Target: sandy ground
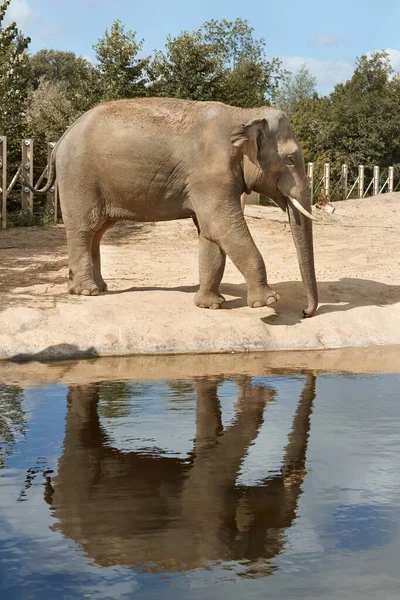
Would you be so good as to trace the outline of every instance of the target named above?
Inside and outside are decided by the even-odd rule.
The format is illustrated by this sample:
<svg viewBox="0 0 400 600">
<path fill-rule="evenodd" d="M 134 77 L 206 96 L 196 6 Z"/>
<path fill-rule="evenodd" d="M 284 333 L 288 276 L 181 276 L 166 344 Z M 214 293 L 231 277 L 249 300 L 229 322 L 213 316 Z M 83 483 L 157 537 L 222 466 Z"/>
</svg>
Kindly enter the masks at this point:
<svg viewBox="0 0 400 600">
<path fill-rule="evenodd" d="M 373 198 L 336 203 L 336 213 L 319 215 L 314 230 L 317 277 L 319 283 L 320 307 L 313 319 L 300 319 L 305 302 L 295 251 L 286 215 L 278 208 L 246 206 L 246 218 L 254 238 L 266 261 L 270 284 L 281 294 L 281 300 L 270 308 L 249 309 L 245 303 L 245 288 L 241 274 L 229 261 L 221 289 L 227 300 L 224 310 L 214 311 L 194 307 L 193 297 L 198 285 L 197 266 L 197 233 L 191 220 L 154 224 L 121 223 L 105 235 L 102 247 L 103 273 L 110 291 L 97 297 L 76 297 L 67 295 L 67 265 L 64 227 L 12 229 L 0 232 L 0 358 L 78 358 L 84 356 L 319 349 L 400 344 L 400 193 Z"/>
</svg>

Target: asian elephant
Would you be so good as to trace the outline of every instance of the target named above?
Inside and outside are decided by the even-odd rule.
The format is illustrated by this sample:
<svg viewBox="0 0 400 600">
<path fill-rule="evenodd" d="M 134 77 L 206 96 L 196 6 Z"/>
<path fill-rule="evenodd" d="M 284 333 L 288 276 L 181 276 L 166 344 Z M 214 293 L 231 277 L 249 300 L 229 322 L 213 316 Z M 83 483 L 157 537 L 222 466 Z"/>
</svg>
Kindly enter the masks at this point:
<svg viewBox="0 0 400 600">
<path fill-rule="evenodd" d="M 193 218 L 199 230 L 200 286 L 194 301 L 201 308 L 220 308 L 224 301 L 219 290 L 227 254 L 245 278 L 248 292 L 247 299 L 249 307 L 260 307 L 277 301 L 280 297 L 269 287 L 264 261 L 253 240 L 242 213 L 240 201 L 241 194 L 254 190 L 271 198 L 288 214 L 307 298 L 304 316 L 311 317 L 317 309 L 318 300 L 313 251 L 311 201 L 302 152 L 286 117 L 281 111 L 269 107 L 242 109 L 215 102 L 201 102 L 164 98 L 137 98 L 104 103 L 93 108 L 78 119 L 64 134 L 53 151 L 47 185 L 38 193 L 47 193 L 58 177 L 61 207 L 67 234 L 69 262 L 69 292 L 73 294 L 94 295 L 108 288 L 101 275 L 100 258 L 100 242 L 104 232 L 119 220 L 150 222 Z"/>
</svg>

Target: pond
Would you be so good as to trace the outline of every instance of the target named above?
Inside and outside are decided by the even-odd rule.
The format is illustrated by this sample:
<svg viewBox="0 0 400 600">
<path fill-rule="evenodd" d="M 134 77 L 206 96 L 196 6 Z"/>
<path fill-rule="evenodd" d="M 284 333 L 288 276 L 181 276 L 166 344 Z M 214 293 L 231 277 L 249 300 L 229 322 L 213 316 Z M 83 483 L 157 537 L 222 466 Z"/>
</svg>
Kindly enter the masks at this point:
<svg viewBox="0 0 400 600">
<path fill-rule="evenodd" d="M 227 374 L 169 379 L 125 379 L 109 381 L 104 377 L 91 383 L 48 383 L 38 386 L 0 385 L 0 596 L 8 600 L 97 598 L 101 599 L 229 599 L 256 598 L 397 599 L 400 587 L 400 404 L 399 400 L 400 374 L 383 375 L 265 371 L 255 375 Z"/>
</svg>

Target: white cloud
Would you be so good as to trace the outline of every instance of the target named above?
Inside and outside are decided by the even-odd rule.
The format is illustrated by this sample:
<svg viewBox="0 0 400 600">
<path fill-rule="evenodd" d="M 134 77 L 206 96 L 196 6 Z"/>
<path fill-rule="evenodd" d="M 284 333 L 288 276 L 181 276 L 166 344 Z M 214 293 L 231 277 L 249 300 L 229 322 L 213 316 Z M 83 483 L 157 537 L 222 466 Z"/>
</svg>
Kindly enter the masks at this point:
<svg viewBox="0 0 400 600">
<path fill-rule="evenodd" d="M 291 72 L 296 72 L 304 63 L 312 74 L 317 80 L 318 89 L 324 93 L 328 90 L 333 88 L 336 84 L 344 81 L 351 77 L 354 69 L 354 62 L 343 60 L 321 60 L 313 58 L 297 56 L 290 57 L 281 57 L 284 68 Z"/>
<path fill-rule="evenodd" d="M 329 93 L 336 84 L 344 82 L 352 76 L 355 66 L 355 60 L 322 60 L 308 57 L 298 56 L 291 56 L 287 57 L 281 57 L 282 63 L 284 68 L 291 72 L 296 72 L 304 63 L 315 78 L 316 76 L 318 90 L 322 93 Z M 393 68 L 396 72 L 400 72 L 400 49 L 388 48 L 385 50 L 389 55 Z M 369 55 L 373 52 L 366 53 Z"/>
<path fill-rule="evenodd" d="M 317 37 L 316 37 L 314 41 L 314 43 L 318 46 L 338 46 L 343 43 L 343 38 L 329 35 L 321 35 Z"/>
<path fill-rule="evenodd" d="M 28 3 L 28 0 L 12 0 L 10 5 L 7 11 L 5 20 L 6 24 L 15 21 L 17 24 L 18 28 L 22 29 L 24 33 L 31 34 L 35 33 L 41 37 L 47 37 L 57 35 L 61 33 L 61 29 L 47 24 L 42 17 L 35 12 Z"/>
<path fill-rule="evenodd" d="M 19 26 L 20 26 L 28 22 L 33 16 L 33 12 L 28 4 L 27 0 L 12 0 L 12 1 L 6 13 L 8 21 L 16 21 Z"/>
<path fill-rule="evenodd" d="M 398 49 L 387 48 L 385 51 L 387 52 L 391 60 L 393 68 L 396 72 L 400 72 L 400 50 Z"/>
</svg>

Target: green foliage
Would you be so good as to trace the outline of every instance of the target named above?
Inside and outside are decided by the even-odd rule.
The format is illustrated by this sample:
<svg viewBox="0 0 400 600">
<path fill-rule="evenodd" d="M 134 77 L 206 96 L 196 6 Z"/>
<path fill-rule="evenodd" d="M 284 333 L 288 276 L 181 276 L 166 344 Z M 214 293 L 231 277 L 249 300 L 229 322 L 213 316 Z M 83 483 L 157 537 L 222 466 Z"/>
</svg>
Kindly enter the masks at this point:
<svg viewBox="0 0 400 600">
<path fill-rule="evenodd" d="M 384 52 L 376 52 L 368 56 L 363 56 L 357 60 L 353 76 L 346 83 L 337 85 L 334 90 L 328 97 L 320 98 L 316 97 L 303 99 L 292 107 L 292 123 L 305 152 L 305 159 L 319 164 L 330 161 L 336 177 L 342 163 L 346 163 L 354 172 L 360 163 L 370 170 L 375 165 L 386 166 L 393 165 L 400 162 L 400 104 L 398 100 L 400 91 L 400 76 L 394 76 L 388 55 Z"/>
<path fill-rule="evenodd" d="M 203 34 L 205 41 L 214 45 L 225 69 L 229 69 L 233 71 L 242 61 L 260 61 L 264 59 L 265 41 L 263 38 L 257 40 L 253 38 L 253 33 L 254 29 L 250 27 L 247 20 L 238 18 L 234 21 L 228 21 L 225 19 L 218 21 L 213 19 L 203 24 L 201 30 Z"/>
<path fill-rule="evenodd" d="M 334 158 L 339 161 L 370 166 L 374 164 L 389 165 L 400 161 L 400 121 L 399 82 L 398 77 L 392 78 L 393 72 L 388 55 L 383 52 L 375 52 L 370 57 L 364 56 L 357 60 L 356 69 L 351 79 L 344 84 L 337 85 L 330 97 L 331 103 L 326 144 L 331 145 Z"/>
<path fill-rule="evenodd" d="M 292 108 L 291 115 L 291 123 L 301 144 L 306 162 L 319 162 L 320 164 L 329 161 L 329 156 L 327 144 L 327 130 L 326 126 L 330 105 L 330 98 L 314 96 L 316 97 L 301 100 Z"/>
<path fill-rule="evenodd" d="M 314 78 L 305 64 L 303 64 L 297 72 L 293 74 L 288 74 L 282 79 L 281 84 L 276 90 L 273 99 L 273 103 L 287 114 L 289 118 L 293 115 L 294 109 L 298 104 L 304 100 L 316 97 L 316 87 L 317 81 L 315 77 Z"/>
<path fill-rule="evenodd" d="M 39 177 L 47 162 L 47 143 L 51 141 L 56 142 L 68 127 L 79 117 L 82 112 L 69 97 L 67 83 L 59 81 L 51 82 L 42 75 L 36 88 L 32 88 L 28 97 L 28 107 L 26 113 L 26 127 L 29 137 L 34 140 L 34 173 L 35 181 Z M 41 210 L 43 214 L 43 198 L 38 197 L 35 201 L 35 206 L 41 205 Z"/>
<path fill-rule="evenodd" d="M 41 140 L 53 141 L 58 139 L 64 132 L 69 125 L 79 116 L 80 112 L 69 98 L 65 82 L 53 82 L 41 77 L 37 88 L 31 91 L 29 97 L 29 104 L 26 116 L 28 130 L 32 138 Z"/>
<path fill-rule="evenodd" d="M 58 87 L 58 89 L 63 88 L 65 97 L 69 100 L 72 109 L 71 116 L 77 113 L 81 114 L 100 101 L 101 92 L 99 82 L 100 75 L 94 66 L 87 60 L 80 56 L 76 56 L 75 52 L 68 52 L 49 49 L 42 49 L 30 57 L 31 83 L 33 91 L 37 90 L 44 81 Z"/>
<path fill-rule="evenodd" d="M 177 97 L 195 100 L 215 100 L 242 107 L 260 106 L 267 103 L 283 74 L 278 59 L 267 60 L 265 54 L 265 41 L 254 39 L 253 30 L 245 20 L 237 19 L 233 21 L 218 21 L 214 20 L 207 22 L 198 30 L 190 33 L 185 31 L 175 38 L 168 36 L 164 52 L 157 51 L 149 68 L 149 75 L 152 83 L 149 89 L 149 94 Z"/>
<path fill-rule="evenodd" d="M 142 59 L 138 56 L 142 49 L 143 41 L 136 41 L 136 32 L 130 31 L 125 32 L 124 25 L 118 20 L 114 20 L 110 31 L 106 28 L 104 36 L 93 47 L 96 53 L 96 58 L 98 62 L 97 69 L 99 76 L 100 99 L 104 101 L 146 95 L 146 81 L 145 70 L 149 62 L 147 58 Z"/>
<path fill-rule="evenodd" d="M 238 18 L 234 21 L 228 21 L 224 19 L 220 21 L 214 20 L 205 23 L 201 29 L 205 41 L 213 45 L 216 50 L 223 76 L 222 92 L 219 99 L 228 104 L 243 107 L 250 107 L 259 106 L 269 103 L 280 81 L 285 74 L 281 67 L 281 62 L 275 58 L 268 60 L 265 52 L 266 44 L 264 38 L 254 39 L 254 29 L 250 27 L 247 20 Z"/>
<path fill-rule="evenodd" d="M 241 59 L 233 70 L 226 73 L 224 89 L 221 99 L 224 102 L 231 105 L 246 108 L 256 107 L 269 104 L 274 89 L 276 85 L 277 73 L 279 69 L 278 61 L 269 63 L 266 61 L 255 61 L 248 59 Z"/>
<path fill-rule="evenodd" d="M 3 23 L 7 9 L 11 0 L 3 0 L 0 4 L 0 119 L 0 132 L 6 133 L 9 139 L 8 145 L 11 159 L 15 159 L 20 141 L 24 134 L 25 118 L 29 85 L 29 61 L 27 51 L 30 42 L 30 38 L 25 38 L 19 31 L 15 22 L 10 23 L 7 27 L 3 27 Z"/>
<path fill-rule="evenodd" d="M 221 69 L 215 46 L 205 42 L 200 32 L 184 32 L 179 36 L 175 38 L 168 36 L 164 54 L 156 51 L 149 72 L 152 84 L 149 90 L 151 95 L 183 98 L 193 100 L 211 100 L 218 99 L 222 92 L 223 80 L 223 73 Z"/>
<path fill-rule="evenodd" d="M 23 208 L 12 213 L 8 218 L 8 227 L 31 227 L 43 224 L 42 223 L 41 219 L 36 213 L 32 214 L 28 208 Z"/>
<path fill-rule="evenodd" d="M 88 61 L 81 57 L 77 57 L 74 52 L 59 51 L 52 49 L 41 49 L 30 57 L 31 74 L 31 78 L 34 89 L 38 87 L 41 80 L 44 79 L 51 83 L 62 83 L 68 88 L 75 88 L 79 87 L 81 79 L 85 76 L 88 65 Z"/>
</svg>

